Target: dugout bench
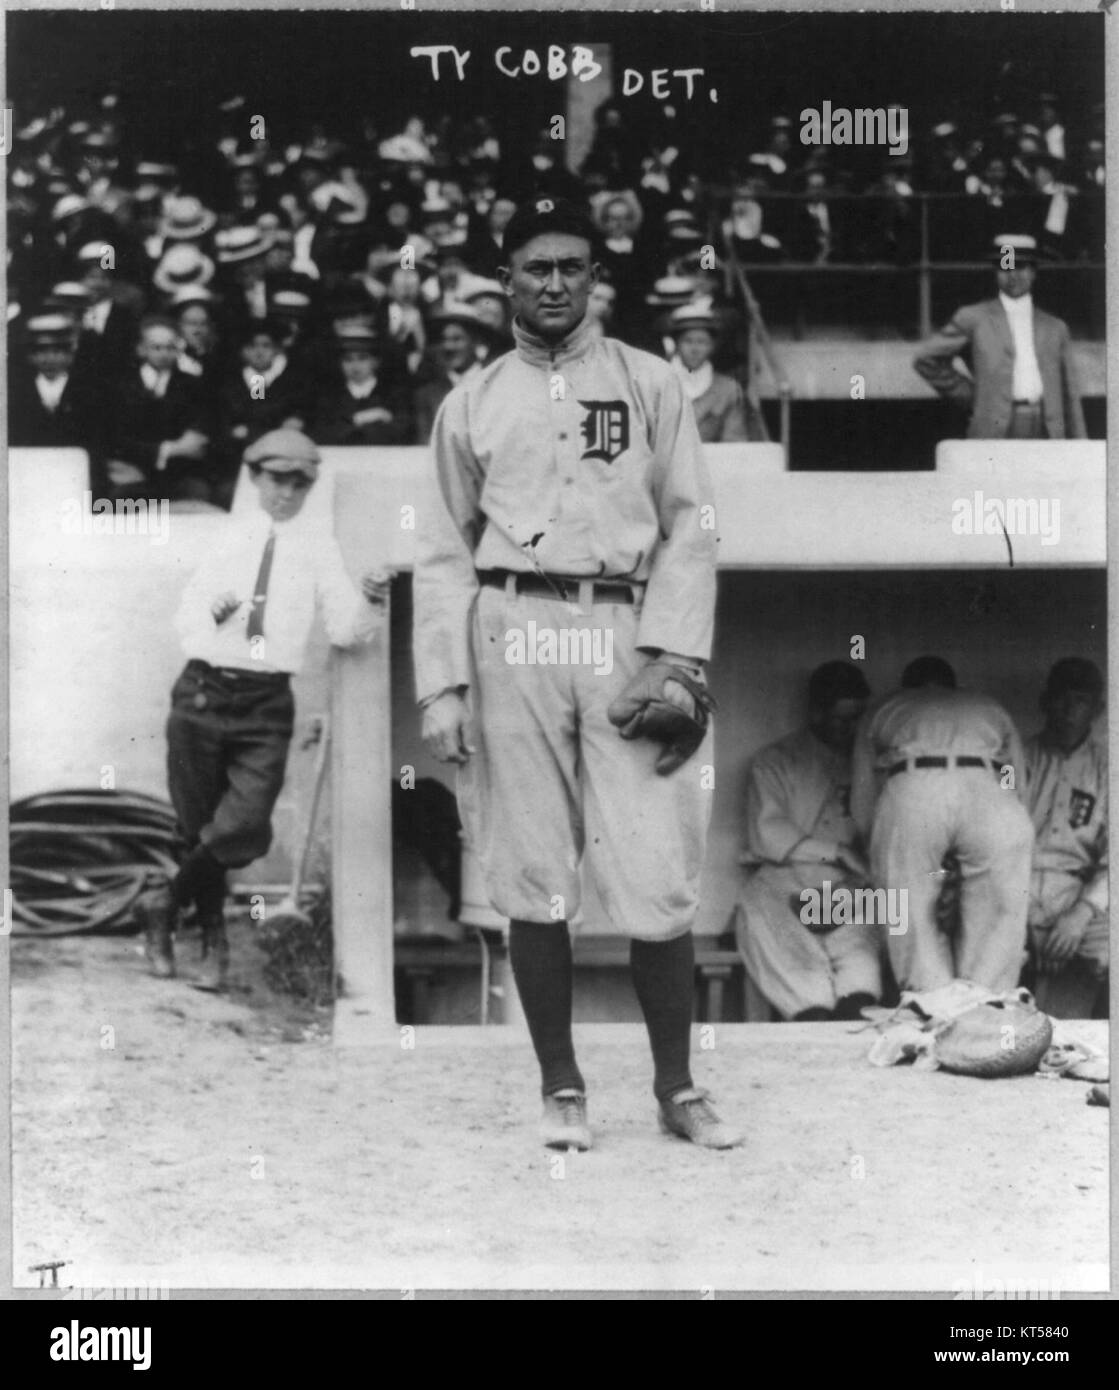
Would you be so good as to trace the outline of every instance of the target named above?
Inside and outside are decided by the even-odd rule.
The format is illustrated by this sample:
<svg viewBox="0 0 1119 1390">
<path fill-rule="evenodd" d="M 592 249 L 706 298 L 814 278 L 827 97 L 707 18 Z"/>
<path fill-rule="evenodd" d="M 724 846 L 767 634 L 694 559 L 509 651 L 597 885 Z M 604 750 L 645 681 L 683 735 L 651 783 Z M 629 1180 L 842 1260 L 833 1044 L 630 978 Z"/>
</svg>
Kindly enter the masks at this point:
<svg viewBox="0 0 1119 1390">
<path fill-rule="evenodd" d="M 483 1001 L 495 996 L 507 957 L 502 931 L 478 928 L 463 942 L 425 938 L 398 938 L 395 943 L 394 970 L 399 1021 L 420 1024 L 430 1021 L 433 991 L 441 987 L 454 971 L 477 972 Z M 723 1018 L 732 1004 L 732 995 L 746 984 L 741 957 L 728 937 L 696 937 L 695 1016 L 696 1023 L 731 1021 Z M 604 935 L 575 935 L 572 940 L 574 968 L 578 972 L 611 969 L 629 969 L 629 942 L 627 937 Z M 475 1017 L 463 1021 L 500 1021 L 489 1014 L 488 1003 L 482 1003 Z M 741 1014 L 741 1007 L 735 998 L 732 1014 Z"/>
</svg>

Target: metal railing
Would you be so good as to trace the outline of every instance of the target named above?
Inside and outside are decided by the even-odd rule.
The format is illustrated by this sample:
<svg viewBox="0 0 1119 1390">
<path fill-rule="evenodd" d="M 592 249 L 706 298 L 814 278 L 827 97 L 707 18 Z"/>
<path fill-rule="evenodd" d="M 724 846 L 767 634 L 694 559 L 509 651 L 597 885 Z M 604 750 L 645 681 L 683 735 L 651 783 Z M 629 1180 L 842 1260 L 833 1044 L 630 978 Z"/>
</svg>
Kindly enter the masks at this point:
<svg viewBox="0 0 1119 1390">
<path fill-rule="evenodd" d="M 792 203 L 820 203 L 864 209 L 905 206 L 917 210 L 912 254 L 891 260 L 802 260 L 785 251 L 789 259 L 748 263 L 750 276 L 799 279 L 810 275 L 832 277 L 917 277 L 917 331 L 922 339 L 933 331 L 933 278 L 962 273 L 991 273 L 990 261 L 937 257 L 931 244 L 930 209 L 935 206 L 984 215 L 980 194 L 915 192 L 901 197 L 889 194 L 828 192 L 824 195 L 767 191 L 754 198 L 763 211 L 762 225 L 765 230 L 766 212 L 774 206 Z M 735 267 L 728 276 L 728 292 L 742 273 L 742 264 L 723 234 L 730 189 L 709 189 L 713 199 L 707 225 L 712 242 Z M 1044 276 L 1103 273 L 1106 264 L 1086 251 L 1070 259 L 1042 259 L 1041 269 Z M 1021 231 L 1024 214 L 1041 206 L 1036 195 L 1020 195 L 1009 208 L 1005 226 L 997 227 L 998 232 Z M 1069 204 L 1098 213 L 1101 220 L 1099 239 L 1102 254 L 1103 191 L 1074 195 Z M 742 300 L 753 321 L 758 302 L 747 286 Z M 1096 240 L 1088 228 L 1087 245 Z"/>
</svg>

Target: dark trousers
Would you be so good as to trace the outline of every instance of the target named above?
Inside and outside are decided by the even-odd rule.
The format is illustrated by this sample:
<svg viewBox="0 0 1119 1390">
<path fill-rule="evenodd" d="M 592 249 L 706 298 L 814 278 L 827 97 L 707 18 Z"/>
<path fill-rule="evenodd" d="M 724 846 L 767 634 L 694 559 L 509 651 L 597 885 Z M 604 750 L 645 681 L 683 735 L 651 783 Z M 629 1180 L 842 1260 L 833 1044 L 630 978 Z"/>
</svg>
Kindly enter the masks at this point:
<svg viewBox="0 0 1119 1390">
<path fill-rule="evenodd" d="M 1012 409 L 1012 414 L 1006 437 L 1012 439 L 1048 439 L 1048 433 L 1041 404 L 1032 404 L 1024 402 L 1014 402 Z"/>
<path fill-rule="evenodd" d="M 217 861 L 226 868 L 240 868 L 266 853 L 272 840 L 271 815 L 284 781 L 288 750 L 293 730 L 294 704 L 288 675 L 229 671 L 191 659 L 174 686 L 167 728 L 169 794 L 189 849 L 203 842 Z"/>
</svg>

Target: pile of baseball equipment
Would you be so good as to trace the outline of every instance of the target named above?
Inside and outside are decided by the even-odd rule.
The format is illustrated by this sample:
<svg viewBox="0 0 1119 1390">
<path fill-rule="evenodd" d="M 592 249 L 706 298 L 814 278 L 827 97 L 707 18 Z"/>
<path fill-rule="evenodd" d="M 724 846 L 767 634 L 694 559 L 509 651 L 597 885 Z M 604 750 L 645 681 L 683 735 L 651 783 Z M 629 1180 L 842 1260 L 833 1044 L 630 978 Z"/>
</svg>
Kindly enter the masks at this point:
<svg viewBox="0 0 1119 1390">
<path fill-rule="evenodd" d="M 1049 1079 L 1065 1078 L 1089 1083 L 1088 1104 L 1109 1105 L 1109 1065 L 1107 1056 L 1092 1044 L 1075 1035 L 1075 1026 L 1054 1020 L 1039 1010 L 1030 991 L 1022 987 L 998 995 L 970 981 L 956 980 L 941 988 L 923 992 L 904 992 L 897 1009 L 867 1008 L 862 1011 L 866 1024 L 878 1033 L 868 1052 L 869 1063 L 882 1068 L 910 1062 L 918 1070 L 941 1070 L 960 1075 L 990 1079 L 1035 1075 Z"/>
</svg>

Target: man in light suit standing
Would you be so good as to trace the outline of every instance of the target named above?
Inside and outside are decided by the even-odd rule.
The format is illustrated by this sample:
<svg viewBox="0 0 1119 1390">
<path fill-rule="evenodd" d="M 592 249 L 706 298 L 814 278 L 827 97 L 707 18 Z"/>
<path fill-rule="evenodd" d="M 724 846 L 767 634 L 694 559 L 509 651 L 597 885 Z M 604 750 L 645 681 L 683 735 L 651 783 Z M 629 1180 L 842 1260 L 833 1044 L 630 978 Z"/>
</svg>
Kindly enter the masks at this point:
<svg viewBox="0 0 1119 1390">
<path fill-rule="evenodd" d="M 995 238 L 993 256 L 996 265 L 997 297 L 961 307 L 943 330 L 921 343 L 914 358 L 914 368 L 940 394 L 971 409 L 967 438 L 1058 439 L 1087 437 L 1068 327 L 1062 320 L 1035 307 L 1031 296 L 1037 268 L 1037 243 L 1031 236 L 1003 234 Z M 968 354 L 972 375 L 965 375 L 954 363 L 955 357 Z"/>
</svg>

